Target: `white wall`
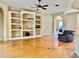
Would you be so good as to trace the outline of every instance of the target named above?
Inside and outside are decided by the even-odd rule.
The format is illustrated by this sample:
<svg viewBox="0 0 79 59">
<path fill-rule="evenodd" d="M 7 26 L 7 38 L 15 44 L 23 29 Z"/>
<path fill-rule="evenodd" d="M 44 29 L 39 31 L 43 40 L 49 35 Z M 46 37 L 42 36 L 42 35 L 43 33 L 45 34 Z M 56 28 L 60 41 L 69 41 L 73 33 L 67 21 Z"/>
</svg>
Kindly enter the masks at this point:
<svg viewBox="0 0 79 59">
<path fill-rule="evenodd" d="M 77 18 L 76 25 L 76 35 L 79 35 L 79 14 L 77 14 Z"/>
<path fill-rule="evenodd" d="M 4 10 L 0 9 L 0 40 L 4 39 L 4 24 L 3 15 L 3 11 Z"/>
<path fill-rule="evenodd" d="M 72 3 L 72 8 L 77 9 L 79 9 L 79 0 L 74 0 L 73 5 Z"/>
<path fill-rule="evenodd" d="M 42 14 L 41 17 L 41 33 L 42 35 L 47 34 L 52 34 L 53 30 L 52 29 L 53 27 L 52 22 L 53 24 L 53 19 L 52 15 L 46 14 Z"/>
<path fill-rule="evenodd" d="M 77 15 L 76 13 L 69 13 L 71 14 L 64 15 L 64 29 L 69 30 L 75 30 L 76 28 Z"/>
<path fill-rule="evenodd" d="M 58 16 L 61 16 L 63 19 L 63 30 L 75 30 L 76 28 L 77 15 L 77 13 L 71 13 L 63 15 L 65 14 L 63 13 L 59 13 L 52 16 L 54 16 L 54 33 L 56 30 L 56 22 L 55 18 Z"/>
</svg>

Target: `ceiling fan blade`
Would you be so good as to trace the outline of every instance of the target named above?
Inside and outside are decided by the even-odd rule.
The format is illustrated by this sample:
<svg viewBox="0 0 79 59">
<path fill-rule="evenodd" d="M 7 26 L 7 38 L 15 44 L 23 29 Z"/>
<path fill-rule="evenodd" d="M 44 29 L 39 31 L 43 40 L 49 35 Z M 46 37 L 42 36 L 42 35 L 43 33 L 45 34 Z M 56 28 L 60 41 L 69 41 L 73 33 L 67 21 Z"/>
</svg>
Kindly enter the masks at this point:
<svg viewBox="0 0 79 59">
<path fill-rule="evenodd" d="M 32 8 L 39 8 L 37 7 L 29 7 Z"/>
<path fill-rule="evenodd" d="M 47 10 L 47 8 L 40 7 L 43 8 L 41 9 Z"/>
<path fill-rule="evenodd" d="M 41 0 L 37 0 L 40 2 L 41 2 Z"/>
<path fill-rule="evenodd" d="M 41 7 L 48 7 L 48 5 L 44 5 Z"/>
</svg>

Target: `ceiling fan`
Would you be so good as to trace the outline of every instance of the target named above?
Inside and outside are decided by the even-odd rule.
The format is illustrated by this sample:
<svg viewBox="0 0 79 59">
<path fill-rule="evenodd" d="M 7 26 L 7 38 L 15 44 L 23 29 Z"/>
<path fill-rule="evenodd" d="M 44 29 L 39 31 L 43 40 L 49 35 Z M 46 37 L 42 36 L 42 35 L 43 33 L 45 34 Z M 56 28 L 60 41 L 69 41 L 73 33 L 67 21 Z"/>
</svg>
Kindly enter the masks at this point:
<svg viewBox="0 0 79 59">
<path fill-rule="evenodd" d="M 41 5 L 41 0 L 38 0 L 39 4 L 34 4 L 38 7 L 34 7 L 38 9 L 37 10 L 40 8 L 44 10 L 47 10 L 47 8 L 45 8 L 49 6 L 47 5 Z"/>
</svg>

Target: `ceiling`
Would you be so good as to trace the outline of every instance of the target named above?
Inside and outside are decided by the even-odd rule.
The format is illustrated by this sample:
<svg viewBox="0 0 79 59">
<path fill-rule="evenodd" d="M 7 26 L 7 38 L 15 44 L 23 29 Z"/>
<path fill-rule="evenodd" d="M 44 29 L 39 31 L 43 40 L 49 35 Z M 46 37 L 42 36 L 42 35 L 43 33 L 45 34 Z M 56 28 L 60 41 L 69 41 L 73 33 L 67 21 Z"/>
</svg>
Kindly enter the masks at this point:
<svg viewBox="0 0 79 59">
<path fill-rule="evenodd" d="M 44 4 L 48 4 L 48 6 L 47 10 L 41 10 L 43 9 L 39 10 L 42 12 L 51 14 L 60 12 L 64 12 L 64 11 L 72 9 L 71 7 L 72 7 L 73 0 L 42 0 L 41 4 L 43 5 Z M 15 7 L 26 9 L 31 10 L 37 10 L 35 8 L 31 8 L 31 7 L 35 7 L 35 4 L 39 3 L 38 2 L 38 0 L 0 0 L 0 2 L 2 2 L 10 6 Z M 59 4 L 59 6 L 58 7 L 54 5 Z"/>
</svg>

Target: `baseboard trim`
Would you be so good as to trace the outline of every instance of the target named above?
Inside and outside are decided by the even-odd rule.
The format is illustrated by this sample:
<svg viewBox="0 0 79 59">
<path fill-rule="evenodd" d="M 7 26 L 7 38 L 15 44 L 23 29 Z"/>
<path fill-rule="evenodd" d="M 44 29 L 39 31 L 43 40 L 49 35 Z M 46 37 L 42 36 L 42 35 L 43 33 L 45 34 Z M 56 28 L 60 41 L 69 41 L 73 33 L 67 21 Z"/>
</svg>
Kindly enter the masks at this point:
<svg viewBox="0 0 79 59">
<path fill-rule="evenodd" d="M 12 38 L 6 41 L 18 40 L 30 39 L 35 38 L 46 36 L 50 35 L 52 34 L 44 34 L 42 35 L 38 35 L 26 37 L 18 38 Z"/>
</svg>

